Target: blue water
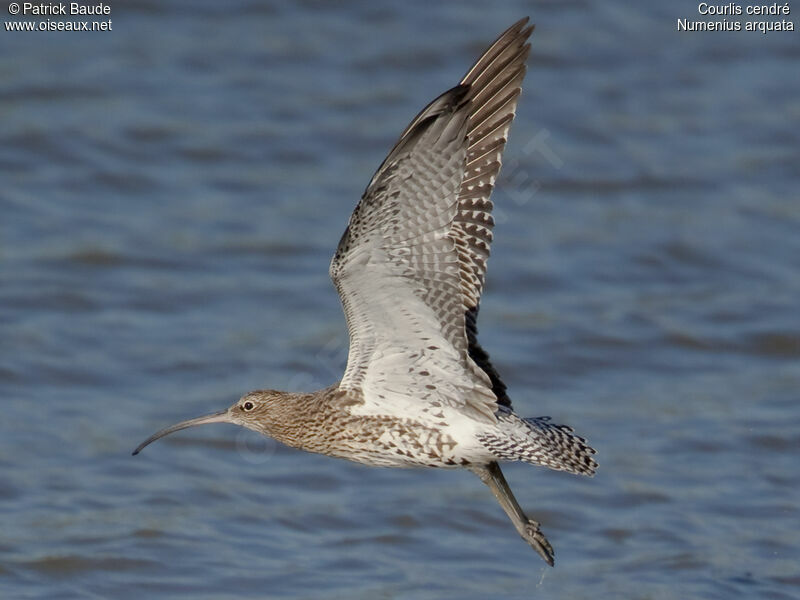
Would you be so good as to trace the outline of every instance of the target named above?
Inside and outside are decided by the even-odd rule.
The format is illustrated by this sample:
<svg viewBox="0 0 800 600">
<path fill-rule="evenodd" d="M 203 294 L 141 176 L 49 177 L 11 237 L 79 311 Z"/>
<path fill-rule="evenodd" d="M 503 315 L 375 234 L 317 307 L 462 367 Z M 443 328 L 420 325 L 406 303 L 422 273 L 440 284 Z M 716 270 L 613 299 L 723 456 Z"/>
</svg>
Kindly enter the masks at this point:
<svg viewBox="0 0 800 600">
<path fill-rule="evenodd" d="M 800 114 L 798 33 L 677 33 L 677 17 L 699 18 L 694 3 L 507 3 L 375 3 L 123 2 L 112 7 L 113 32 L 0 34 L 0 598 L 333 598 L 337 599 L 634 598 L 800 598 L 800 302 Z M 518 536 L 486 488 L 469 472 L 380 470 L 292 451 L 232 426 L 207 427 L 174 435 L 133 458 L 129 451 L 160 426 L 225 407 L 243 392 L 262 387 L 308 391 L 337 380 L 346 359 L 346 329 L 326 266 L 362 188 L 409 119 L 430 99 L 454 84 L 492 38 L 526 13 L 537 23 L 527 81 L 496 195 L 498 227 L 481 317 L 481 335 L 523 416 L 548 415 L 573 426 L 599 450 L 600 471 L 593 480 L 512 464 L 506 474 L 522 506 L 541 523 L 556 551 L 556 569 L 549 569 Z"/>
</svg>

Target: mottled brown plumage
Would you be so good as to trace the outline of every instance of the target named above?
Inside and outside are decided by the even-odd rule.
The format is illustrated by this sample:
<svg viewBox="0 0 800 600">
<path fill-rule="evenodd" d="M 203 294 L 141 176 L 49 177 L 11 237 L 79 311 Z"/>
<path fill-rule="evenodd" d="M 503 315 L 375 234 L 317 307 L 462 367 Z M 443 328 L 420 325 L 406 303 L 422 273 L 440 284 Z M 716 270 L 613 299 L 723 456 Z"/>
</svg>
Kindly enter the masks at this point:
<svg viewBox="0 0 800 600">
<path fill-rule="evenodd" d="M 469 467 L 490 488 L 522 537 L 552 566 L 553 550 L 536 523 L 524 514 L 503 477 L 498 460 L 520 461 L 589 476 L 595 472 L 594 451 L 568 427 L 551 423 L 548 417 L 522 419 L 514 413 L 506 387 L 477 338 L 477 317 L 492 239 L 491 195 L 517 104 L 530 47 L 527 41 L 532 29 L 524 18 L 501 35 L 457 85 L 434 100 L 411 122 L 371 180 L 352 215 L 331 263 L 330 273 L 341 299 L 351 340 L 347 368 L 340 382 L 315 393 L 292 393 L 268 390 L 250 392 L 225 411 L 183 422 L 156 433 L 138 447 L 134 454 L 156 439 L 186 427 L 222 421 L 247 427 L 295 448 L 377 466 L 410 467 Z"/>
</svg>

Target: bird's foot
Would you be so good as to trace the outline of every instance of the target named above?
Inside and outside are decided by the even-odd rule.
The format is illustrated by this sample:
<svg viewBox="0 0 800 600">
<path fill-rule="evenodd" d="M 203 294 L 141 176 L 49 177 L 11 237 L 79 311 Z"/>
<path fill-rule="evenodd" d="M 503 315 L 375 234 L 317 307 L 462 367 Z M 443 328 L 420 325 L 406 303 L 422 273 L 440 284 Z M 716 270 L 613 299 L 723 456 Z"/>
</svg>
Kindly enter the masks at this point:
<svg viewBox="0 0 800 600">
<path fill-rule="evenodd" d="M 551 567 L 554 566 L 554 553 L 553 548 L 540 529 L 540 524 L 529 518 L 527 523 L 524 527 L 523 539 L 533 547 L 537 552 Z"/>
</svg>

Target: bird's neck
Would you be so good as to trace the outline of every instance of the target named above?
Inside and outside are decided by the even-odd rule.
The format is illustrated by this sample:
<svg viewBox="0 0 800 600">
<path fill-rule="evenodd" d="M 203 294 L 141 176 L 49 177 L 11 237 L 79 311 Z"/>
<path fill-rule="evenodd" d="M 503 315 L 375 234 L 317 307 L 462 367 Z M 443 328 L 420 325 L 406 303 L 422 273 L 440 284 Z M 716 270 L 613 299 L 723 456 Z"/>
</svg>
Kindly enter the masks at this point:
<svg viewBox="0 0 800 600">
<path fill-rule="evenodd" d="M 325 436 L 320 434 L 320 430 L 325 428 L 330 416 L 331 408 L 328 401 L 330 388 L 312 393 L 298 393 L 284 392 L 273 407 L 270 422 L 266 424 L 261 432 L 288 446 L 314 452 L 324 452 L 324 448 L 318 447 Z"/>
</svg>

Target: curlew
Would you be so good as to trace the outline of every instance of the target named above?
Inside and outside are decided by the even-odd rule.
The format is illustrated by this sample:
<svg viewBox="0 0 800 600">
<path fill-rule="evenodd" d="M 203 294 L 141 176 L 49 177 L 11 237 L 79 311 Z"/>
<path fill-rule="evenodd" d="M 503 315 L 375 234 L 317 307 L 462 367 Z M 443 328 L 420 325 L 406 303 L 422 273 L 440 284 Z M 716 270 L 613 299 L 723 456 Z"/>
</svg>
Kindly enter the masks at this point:
<svg viewBox="0 0 800 600">
<path fill-rule="evenodd" d="M 552 567 L 555 553 L 537 523 L 522 511 L 500 469 L 499 461 L 520 461 L 577 474 L 595 474 L 594 450 L 568 426 L 554 424 L 548 417 L 522 418 L 514 413 L 506 388 L 477 339 L 476 321 L 487 268 L 493 225 L 491 196 L 520 93 L 533 29 L 526 17 L 513 25 L 492 44 L 457 85 L 436 98 L 413 119 L 372 178 L 353 213 L 333 257 L 329 272 L 341 299 L 351 341 L 346 369 L 341 381 L 311 394 L 263 390 L 249 392 L 226 410 L 166 427 L 143 442 L 133 454 L 161 437 L 184 428 L 211 423 L 231 423 L 257 431 L 291 447 L 374 466 L 464 468 L 471 470 L 488 486 L 519 533 Z"/>
</svg>

